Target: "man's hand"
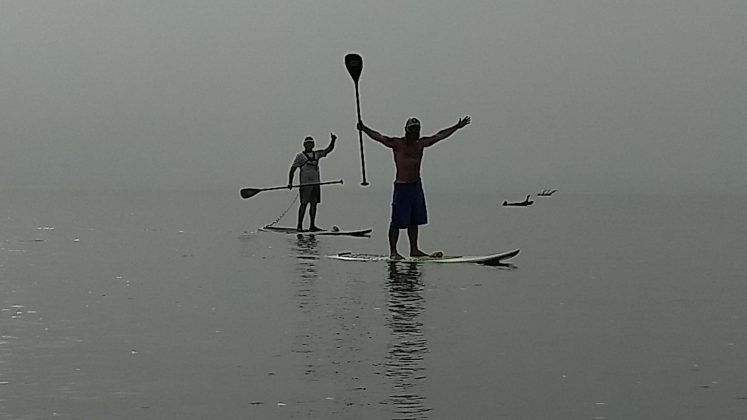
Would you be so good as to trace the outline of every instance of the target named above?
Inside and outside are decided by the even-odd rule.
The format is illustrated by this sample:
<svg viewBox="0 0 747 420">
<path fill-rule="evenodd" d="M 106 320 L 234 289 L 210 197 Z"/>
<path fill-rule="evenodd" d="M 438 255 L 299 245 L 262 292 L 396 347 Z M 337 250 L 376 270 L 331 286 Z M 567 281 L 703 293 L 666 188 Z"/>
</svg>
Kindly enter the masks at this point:
<svg viewBox="0 0 747 420">
<path fill-rule="evenodd" d="M 361 131 L 365 130 L 366 127 L 362 120 L 359 120 L 356 127 L 357 129 L 357 130 Z"/>
<path fill-rule="evenodd" d="M 465 117 L 459 119 L 459 120 L 456 126 L 459 130 L 460 129 L 471 123 L 471 119 L 469 116 L 465 116 Z"/>
<path fill-rule="evenodd" d="M 334 133 L 330 133 L 331 141 L 334 142 L 336 141 L 337 137 Z"/>
</svg>

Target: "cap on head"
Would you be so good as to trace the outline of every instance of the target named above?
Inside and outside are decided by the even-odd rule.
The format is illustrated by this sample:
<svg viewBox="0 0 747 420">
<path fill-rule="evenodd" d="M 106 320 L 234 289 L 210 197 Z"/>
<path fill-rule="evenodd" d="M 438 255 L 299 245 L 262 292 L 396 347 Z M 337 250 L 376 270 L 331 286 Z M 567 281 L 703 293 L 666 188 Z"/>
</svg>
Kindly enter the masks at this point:
<svg viewBox="0 0 747 420">
<path fill-rule="evenodd" d="M 309 136 L 308 136 L 304 139 L 303 143 L 304 145 L 308 143 L 314 143 L 314 141 L 313 137 Z"/>
<path fill-rule="evenodd" d="M 405 127 L 405 130 L 408 131 L 421 128 L 420 127 L 420 122 L 417 118 L 413 117 L 412 117 L 407 120 Z"/>
</svg>

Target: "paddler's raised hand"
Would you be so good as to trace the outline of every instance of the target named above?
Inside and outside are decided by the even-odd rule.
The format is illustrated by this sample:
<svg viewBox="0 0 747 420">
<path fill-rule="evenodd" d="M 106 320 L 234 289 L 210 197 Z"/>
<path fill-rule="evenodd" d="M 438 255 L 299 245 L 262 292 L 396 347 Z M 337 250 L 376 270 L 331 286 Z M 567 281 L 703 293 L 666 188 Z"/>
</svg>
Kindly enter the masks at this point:
<svg viewBox="0 0 747 420">
<path fill-rule="evenodd" d="M 324 149 L 325 156 L 333 151 L 334 149 L 337 137 L 334 133 L 330 132 L 330 136 L 331 140 L 329 144 L 326 149 Z"/>
<path fill-rule="evenodd" d="M 456 126 L 459 130 L 460 129 L 471 123 L 471 119 L 469 116 L 465 116 L 465 117 L 459 119 L 459 120 Z"/>
</svg>

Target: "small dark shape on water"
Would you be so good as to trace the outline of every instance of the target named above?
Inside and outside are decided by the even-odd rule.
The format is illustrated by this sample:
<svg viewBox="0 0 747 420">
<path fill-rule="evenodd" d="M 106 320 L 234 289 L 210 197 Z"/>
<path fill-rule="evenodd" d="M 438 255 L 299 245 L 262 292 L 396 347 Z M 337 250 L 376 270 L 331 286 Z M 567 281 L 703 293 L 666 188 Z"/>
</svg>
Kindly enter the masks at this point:
<svg viewBox="0 0 747 420">
<path fill-rule="evenodd" d="M 503 204 L 501 205 L 506 206 L 527 206 L 531 205 L 535 202 L 531 200 L 529 200 L 529 196 L 528 194 L 526 198 L 523 202 L 518 202 L 510 203 L 504 200 Z"/>
<path fill-rule="evenodd" d="M 554 194 L 554 193 L 558 191 L 555 189 L 550 190 L 548 189 L 544 189 L 539 193 L 536 195 L 541 196 L 550 196 Z"/>
</svg>

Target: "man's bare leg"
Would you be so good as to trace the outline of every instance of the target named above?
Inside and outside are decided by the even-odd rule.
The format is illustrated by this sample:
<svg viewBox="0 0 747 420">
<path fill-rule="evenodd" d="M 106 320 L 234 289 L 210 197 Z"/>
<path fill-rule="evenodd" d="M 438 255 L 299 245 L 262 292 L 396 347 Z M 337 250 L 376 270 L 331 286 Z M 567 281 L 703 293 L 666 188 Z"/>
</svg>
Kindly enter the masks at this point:
<svg viewBox="0 0 747 420">
<path fill-rule="evenodd" d="M 313 202 L 311 203 L 310 204 L 310 208 L 309 212 L 310 216 L 310 226 L 309 230 L 313 232 L 314 231 L 318 231 L 323 230 L 318 227 L 317 227 L 315 222 L 316 218 L 317 210 L 317 203 Z"/>
<path fill-rule="evenodd" d="M 390 226 L 388 234 L 389 243 L 390 247 L 390 258 L 393 259 L 404 259 L 397 251 L 397 244 L 399 236 L 399 229 Z"/>
<path fill-rule="evenodd" d="M 408 228 L 408 236 L 410 244 L 410 256 L 416 257 L 427 256 L 427 254 L 420 250 L 418 244 L 418 228 L 419 227 L 416 226 Z"/>
<path fill-rule="evenodd" d="M 301 232 L 302 230 L 303 232 L 303 221 L 305 214 L 307 203 L 301 203 L 299 206 L 297 224 L 297 231 Z"/>
</svg>

